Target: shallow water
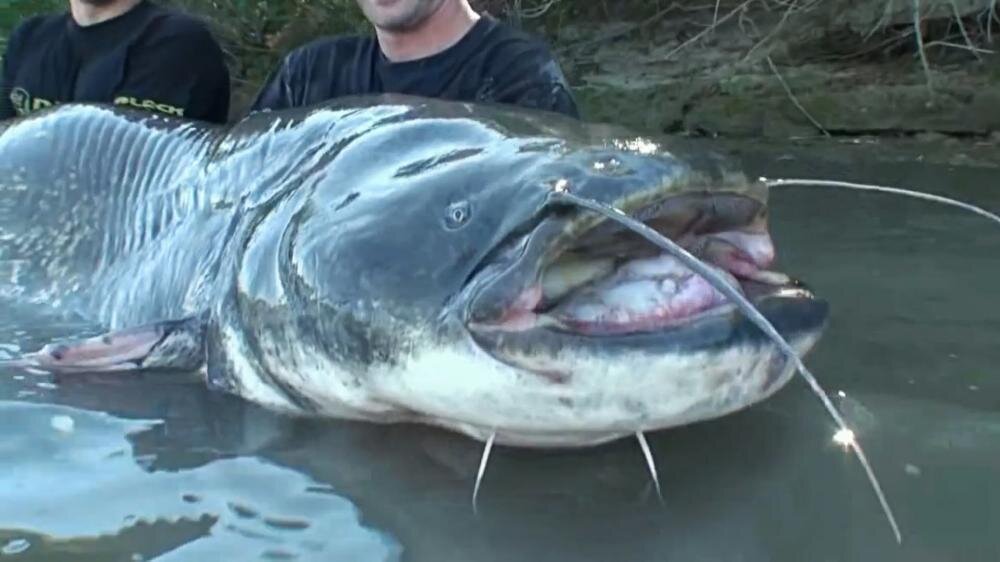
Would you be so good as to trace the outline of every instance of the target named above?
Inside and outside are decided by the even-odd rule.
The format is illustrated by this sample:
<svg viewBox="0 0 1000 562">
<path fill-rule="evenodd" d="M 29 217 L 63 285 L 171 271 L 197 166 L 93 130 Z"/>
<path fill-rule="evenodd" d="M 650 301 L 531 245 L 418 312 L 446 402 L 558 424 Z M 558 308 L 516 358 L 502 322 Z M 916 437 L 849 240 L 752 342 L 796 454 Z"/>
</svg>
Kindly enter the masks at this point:
<svg viewBox="0 0 1000 562">
<path fill-rule="evenodd" d="M 891 196 L 816 188 L 785 188 L 772 191 L 772 226 L 782 270 L 802 278 L 833 305 L 830 329 L 807 361 L 856 428 L 897 515 L 905 542 L 898 546 L 855 459 L 831 441 L 834 426 L 799 379 L 766 403 L 726 418 L 648 436 L 659 466 L 664 502 L 658 502 L 637 444 L 628 440 L 589 450 L 553 453 L 496 448 L 493 454 L 474 515 L 470 500 L 482 446 L 460 437 L 428 428 L 335 422 L 291 422 L 236 399 L 208 392 L 197 381 L 174 375 L 80 377 L 64 378 L 0 372 L 0 560 L 338 560 L 487 561 L 514 560 L 971 561 L 1000 559 L 1000 487 L 991 486 L 1000 470 L 1000 226 L 959 210 Z M 878 163 L 851 155 L 822 159 L 795 151 L 760 152 L 746 147 L 750 173 L 880 182 L 955 196 L 1000 211 L 997 170 L 906 162 Z M 36 347 L 50 339 L 93 329 L 66 320 L 34 317 L 8 304 L 0 309 L 0 356 Z"/>
</svg>

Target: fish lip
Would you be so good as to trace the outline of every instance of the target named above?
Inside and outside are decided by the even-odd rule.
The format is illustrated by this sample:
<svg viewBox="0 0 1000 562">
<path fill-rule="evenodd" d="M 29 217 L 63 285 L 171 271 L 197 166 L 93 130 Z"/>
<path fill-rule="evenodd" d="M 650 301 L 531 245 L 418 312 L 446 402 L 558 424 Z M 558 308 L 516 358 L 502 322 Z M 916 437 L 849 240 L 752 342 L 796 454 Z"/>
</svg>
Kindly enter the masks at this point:
<svg viewBox="0 0 1000 562">
<path fill-rule="evenodd" d="M 527 360 L 541 354 L 549 356 L 564 350 L 590 352 L 598 359 L 613 360 L 616 355 L 639 351 L 663 355 L 680 355 L 723 350 L 741 345 L 762 346 L 775 344 L 756 325 L 732 304 L 726 304 L 690 317 L 679 323 L 654 330 L 619 334 L 590 334 L 562 331 L 549 326 L 543 326 L 521 331 L 509 331 L 472 328 L 468 331 L 478 347 L 497 360 L 517 368 L 535 372 L 553 378 L 554 372 L 535 368 Z M 828 302 L 800 289 L 785 288 L 785 292 L 779 291 L 749 300 L 785 339 L 823 332 L 829 323 L 829 306 Z"/>
</svg>

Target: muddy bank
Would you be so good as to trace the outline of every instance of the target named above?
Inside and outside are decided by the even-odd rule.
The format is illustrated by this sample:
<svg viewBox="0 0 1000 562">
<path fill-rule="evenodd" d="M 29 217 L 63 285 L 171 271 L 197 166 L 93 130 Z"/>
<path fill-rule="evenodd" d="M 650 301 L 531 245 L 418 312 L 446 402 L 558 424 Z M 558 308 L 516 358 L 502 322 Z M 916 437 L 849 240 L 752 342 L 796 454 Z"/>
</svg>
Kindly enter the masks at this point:
<svg viewBox="0 0 1000 562">
<path fill-rule="evenodd" d="M 924 0 L 918 26 L 906 19 L 912 15 L 890 1 L 825 0 L 782 11 L 744 2 L 731 11 L 724 3 L 718 12 L 707 5 L 685 11 L 667 8 L 646 18 L 598 23 L 571 23 L 544 30 L 559 56 L 588 120 L 616 122 L 646 132 L 746 138 L 856 137 L 860 135 L 911 136 L 946 135 L 995 142 L 1000 128 L 1000 57 L 994 53 L 1000 41 L 994 0 L 970 0 L 946 12 L 931 0 Z"/>
<path fill-rule="evenodd" d="M 719 76 L 674 76 L 654 68 L 639 73 L 599 67 L 574 77 L 574 89 L 587 119 L 610 120 L 651 132 L 777 138 L 840 135 L 942 133 L 949 135 L 986 137 L 1000 129 L 1000 79 L 961 68 L 942 72 L 945 84 L 930 96 L 919 74 L 897 72 L 891 67 L 840 68 L 817 65 L 777 68 L 788 86 L 787 90 L 769 69 L 732 71 Z M 612 56 L 627 56 L 619 52 Z"/>
</svg>

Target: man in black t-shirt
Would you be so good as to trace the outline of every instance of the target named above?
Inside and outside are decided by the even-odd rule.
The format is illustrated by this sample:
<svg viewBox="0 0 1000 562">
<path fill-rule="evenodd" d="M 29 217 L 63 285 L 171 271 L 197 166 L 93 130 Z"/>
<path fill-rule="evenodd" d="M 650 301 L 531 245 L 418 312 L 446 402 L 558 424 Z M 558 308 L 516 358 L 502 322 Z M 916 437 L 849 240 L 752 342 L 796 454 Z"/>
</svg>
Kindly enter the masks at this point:
<svg viewBox="0 0 1000 562">
<path fill-rule="evenodd" d="M 148 0 L 69 0 L 70 9 L 66 13 L 34 16 L 22 22 L 10 35 L 0 80 L 0 120 L 31 113 L 52 105 L 71 102 L 94 102 L 130 106 L 174 116 L 223 123 L 228 119 L 230 79 L 221 49 L 205 25 L 192 17 L 163 8 Z"/>
<path fill-rule="evenodd" d="M 286 56 L 261 89 L 251 109 L 258 110 L 305 106 L 340 96 L 376 93 L 398 93 L 471 102 L 495 102 L 553 111 L 579 118 L 578 110 L 560 66 L 542 42 L 489 16 L 476 13 L 466 0 L 357 0 L 375 30 L 375 37 L 352 36 L 320 39 L 295 50 Z"/>
</svg>

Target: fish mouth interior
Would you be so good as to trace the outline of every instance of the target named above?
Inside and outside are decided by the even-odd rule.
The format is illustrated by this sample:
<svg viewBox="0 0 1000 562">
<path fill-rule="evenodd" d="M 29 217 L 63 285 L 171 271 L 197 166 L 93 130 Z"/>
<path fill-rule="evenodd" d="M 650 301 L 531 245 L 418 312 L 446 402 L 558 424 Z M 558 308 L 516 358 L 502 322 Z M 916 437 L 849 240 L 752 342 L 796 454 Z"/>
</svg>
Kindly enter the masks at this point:
<svg viewBox="0 0 1000 562">
<path fill-rule="evenodd" d="M 734 312 L 734 305 L 706 280 L 682 264 L 678 259 L 618 223 L 583 210 L 574 210 L 572 215 L 562 219 L 551 218 L 548 232 L 540 225 L 522 239 L 521 248 L 527 247 L 526 239 L 535 236 L 544 239 L 532 241 L 543 248 L 531 256 L 523 249 L 521 259 L 509 268 L 520 275 L 498 276 L 493 285 L 508 283 L 507 290 L 494 292 L 489 313 L 476 315 L 468 325 L 474 335 L 515 335 L 544 331 L 549 342 L 552 335 L 584 336 L 603 340 L 676 331 L 695 324 L 706 317 Z M 704 192 L 676 195 L 637 205 L 625 212 L 670 239 L 707 264 L 753 303 L 770 298 L 813 300 L 811 292 L 784 273 L 772 270 L 776 255 L 767 225 L 767 205 L 745 194 Z"/>
</svg>

